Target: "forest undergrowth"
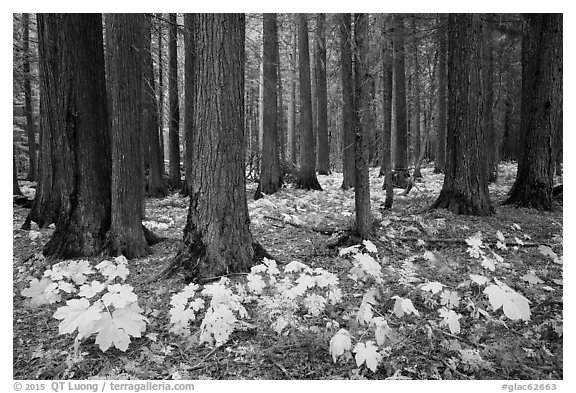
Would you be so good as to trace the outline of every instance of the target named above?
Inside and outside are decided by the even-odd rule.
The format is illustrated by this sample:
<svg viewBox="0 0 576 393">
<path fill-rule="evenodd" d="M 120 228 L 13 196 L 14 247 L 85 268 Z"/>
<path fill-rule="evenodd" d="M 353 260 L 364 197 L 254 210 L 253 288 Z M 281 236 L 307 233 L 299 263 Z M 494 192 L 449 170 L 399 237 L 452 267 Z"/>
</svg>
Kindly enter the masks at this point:
<svg viewBox="0 0 576 393">
<path fill-rule="evenodd" d="M 357 247 L 335 246 L 340 235 L 354 224 L 354 190 L 341 191 L 342 175 L 317 176 L 324 191 L 303 191 L 288 185 L 276 194 L 249 203 L 252 234 L 275 259 L 279 271 L 288 271 L 301 264 L 336 277 L 341 297 L 334 305 L 316 297 L 323 307 L 304 302 L 308 311 L 291 311 L 298 322 L 287 327 L 270 324 L 270 316 L 254 294 L 244 305 L 247 314 L 239 328 L 226 332 L 218 346 L 202 340 L 200 320 L 191 323 L 188 336 L 174 334 L 170 308 L 171 300 L 187 286 L 181 278 L 157 279 L 158 275 L 174 256 L 182 238 L 189 200 L 176 194 L 163 199 L 148 199 L 145 226 L 167 239 L 153 246 L 151 255 L 126 262 L 130 273 L 125 279 L 137 296 L 140 312 L 147 322 L 140 338 L 137 331 L 125 351 L 113 346 L 103 353 L 102 342 L 92 336 L 75 344 L 74 334 L 59 334 L 59 321 L 54 316 L 59 304 L 33 306 L 26 294 L 33 278 L 39 279 L 51 265 L 40 254 L 53 229 L 20 230 L 28 210 L 14 205 L 13 305 L 14 379 L 444 379 L 563 379 L 562 200 L 553 213 L 500 206 L 515 178 L 515 164 L 501 164 L 499 181 L 489 187 L 496 214 L 489 217 L 456 216 L 444 210 L 427 210 L 441 191 L 443 175 L 433 174 L 430 167 L 422 169 L 423 178 L 406 197 L 397 189 L 392 210 L 381 210 L 385 197 L 377 169 L 371 169 L 371 200 L 376 230 L 369 243 Z M 366 283 L 359 279 L 353 255 L 369 248 L 381 270 L 378 301 L 369 301 L 370 320 L 381 324 L 362 326 L 368 292 Z M 225 279 L 231 284 L 244 286 L 261 294 L 265 285 L 272 285 L 270 276 L 263 281 L 253 281 L 262 268 L 251 275 L 234 275 Z M 519 296 L 498 308 L 486 290 L 492 280 L 507 293 Z M 21 183 L 23 192 L 32 197 L 33 184 Z M 247 195 L 253 195 L 256 183 L 249 183 Z M 93 267 L 106 258 L 89 258 Z M 380 349 L 370 353 L 375 338 Z M 361 347 L 347 344 L 350 339 Z"/>
</svg>

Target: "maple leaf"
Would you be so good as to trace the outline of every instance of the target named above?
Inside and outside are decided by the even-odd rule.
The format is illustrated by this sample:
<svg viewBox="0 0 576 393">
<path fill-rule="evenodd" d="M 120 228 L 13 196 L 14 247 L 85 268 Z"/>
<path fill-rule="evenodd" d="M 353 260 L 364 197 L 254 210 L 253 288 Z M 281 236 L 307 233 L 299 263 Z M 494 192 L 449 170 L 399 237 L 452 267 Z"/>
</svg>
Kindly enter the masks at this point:
<svg viewBox="0 0 576 393">
<path fill-rule="evenodd" d="M 118 259 L 121 257 L 117 257 L 118 264 L 115 264 L 114 262 L 106 260 L 99 263 L 96 267 L 102 275 L 106 277 L 109 281 L 114 280 L 114 278 L 118 277 L 123 280 L 125 280 L 129 274 L 129 270 L 126 265 L 125 259 Z"/>
<path fill-rule="evenodd" d="M 77 261 L 70 261 L 66 269 L 68 272 L 68 276 L 77 284 L 84 284 L 87 279 L 86 275 L 94 273 L 94 271 L 91 266 L 89 261 L 85 260 L 81 260 Z"/>
<path fill-rule="evenodd" d="M 448 310 L 447 308 L 443 307 L 437 311 L 439 311 L 440 315 L 443 319 L 443 321 L 441 321 L 441 325 L 448 325 L 449 329 L 452 334 L 460 334 L 460 325 L 459 320 L 463 315 L 459 314 L 452 310 Z"/>
<path fill-rule="evenodd" d="M 100 303 L 98 302 L 91 306 L 89 301 L 85 298 L 81 298 L 79 299 L 72 299 L 67 301 L 65 306 L 59 307 L 54 314 L 53 317 L 60 320 L 59 329 L 59 334 L 67 334 L 72 333 L 78 328 L 78 338 L 88 337 L 95 332 L 95 322 L 102 318 Z"/>
<path fill-rule="evenodd" d="M 117 309 L 126 307 L 128 304 L 133 303 L 137 301 L 137 295 L 133 293 L 133 287 L 129 285 L 125 284 L 114 284 L 112 285 L 108 285 L 108 293 L 102 296 L 103 303 L 107 306 L 112 305 Z"/>
<path fill-rule="evenodd" d="M 319 295 L 315 294 L 310 294 L 304 299 L 303 304 L 307 309 L 310 315 L 314 316 L 318 316 L 324 310 L 327 300 L 323 297 Z"/>
<path fill-rule="evenodd" d="M 348 247 L 339 250 L 339 256 L 343 256 L 351 253 L 354 254 L 358 253 L 360 245 L 355 245 Z"/>
<path fill-rule="evenodd" d="M 30 301 L 31 305 L 36 306 L 44 304 L 50 304 L 61 301 L 61 296 L 58 292 L 58 284 L 53 282 L 50 278 L 44 277 L 40 280 L 33 278 L 31 281 L 29 287 L 22 290 L 20 295 L 31 298 Z"/>
<path fill-rule="evenodd" d="M 482 257 L 482 261 L 481 266 L 488 270 L 492 271 L 493 273 L 495 270 L 495 265 L 494 260 L 484 255 Z"/>
<path fill-rule="evenodd" d="M 373 253 L 377 253 L 377 249 L 375 245 L 369 240 L 365 240 L 364 239 L 363 244 L 368 252 Z"/>
<path fill-rule="evenodd" d="M 273 276 L 279 274 L 280 272 L 277 266 L 277 262 L 274 260 L 266 258 L 263 259 L 263 264 L 267 267 L 267 271 L 268 275 Z"/>
<path fill-rule="evenodd" d="M 544 245 L 540 245 L 538 248 L 538 250 L 542 255 L 550 257 L 552 259 L 556 258 L 557 255 L 556 254 L 551 248 L 551 247 Z"/>
<path fill-rule="evenodd" d="M 480 286 L 486 284 L 489 280 L 485 276 L 473 274 L 470 274 L 470 276 L 471 280 Z"/>
<path fill-rule="evenodd" d="M 359 253 L 354 256 L 355 265 L 350 269 L 350 274 L 354 280 L 360 279 L 365 281 L 371 278 L 375 279 L 376 282 L 380 282 L 383 280 L 382 276 L 382 272 L 380 264 L 371 256 L 369 254 Z"/>
<path fill-rule="evenodd" d="M 394 296 L 391 298 L 396 299 L 394 307 L 394 313 L 397 317 L 401 318 L 405 314 L 409 314 L 413 313 L 417 316 L 420 316 L 418 311 L 415 309 L 411 300 L 406 298 L 402 298 L 398 296 Z"/>
<path fill-rule="evenodd" d="M 441 291 L 444 285 L 438 282 L 429 282 L 421 285 L 420 284 L 420 288 L 425 291 L 429 291 L 435 294 Z"/>
<path fill-rule="evenodd" d="M 497 285 L 491 285 L 485 288 L 484 292 L 488 297 L 493 309 L 496 310 L 502 307 L 505 315 L 509 318 L 513 320 L 521 319 L 526 321 L 530 320 L 530 309 L 529 305 L 530 301 L 496 279 Z"/>
<path fill-rule="evenodd" d="M 391 337 L 391 330 L 386 320 L 382 317 L 376 317 L 371 320 L 371 325 L 375 326 L 375 335 L 376 341 L 378 345 L 383 345 L 385 341 L 386 337 Z"/>
<path fill-rule="evenodd" d="M 333 358 L 333 362 L 336 363 L 339 357 L 343 355 L 347 351 L 351 350 L 351 340 L 349 332 L 345 329 L 341 329 L 330 339 L 330 353 Z"/>
<path fill-rule="evenodd" d="M 432 251 L 428 251 L 428 250 L 424 252 L 423 258 L 428 261 L 433 263 L 438 261 L 435 255 Z"/>
<path fill-rule="evenodd" d="M 367 341 L 366 343 L 358 342 L 354 348 L 356 364 L 359 368 L 362 364 L 366 363 L 366 365 L 371 371 L 375 372 L 379 363 L 382 359 L 382 354 L 378 352 L 378 348 L 373 341 Z"/>
<path fill-rule="evenodd" d="M 266 286 L 266 284 L 261 276 L 257 274 L 252 274 L 252 273 L 247 275 L 247 285 L 249 290 L 255 293 L 260 294 Z"/>
<path fill-rule="evenodd" d="M 97 327 L 98 331 L 95 342 L 104 353 L 113 345 L 118 349 L 124 352 L 126 351 L 130 343 L 130 338 L 127 332 L 120 328 L 114 323 L 113 318 L 109 313 L 103 313 Z"/>
<path fill-rule="evenodd" d="M 496 235 L 499 241 L 503 243 L 505 243 L 505 238 L 501 231 L 498 230 L 496 233 Z"/>
<path fill-rule="evenodd" d="M 520 278 L 528 282 L 529 284 L 534 285 L 541 284 L 545 282 L 537 276 L 532 272 L 530 272 L 521 277 Z"/>
<path fill-rule="evenodd" d="M 139 313 L 139 308 L 126 307 L 126 308 L 117 309 L 113 312 L 112 316 L 112 320 L 116 326 L 122 329 L 131 336 L 136 337 L 141 337 L 141 333 L 143 333 L 146 329 L 146 324 L 150 322 L 148 319 Z"/>
<path fill-rule="evenodd" d="M 366 292 L 363 297 L 357 316 L 357 321 L 360 323 L 365 324 L 369 323 L 373 316 L 373 311 L 372 307 L 377 304 L 376 295 L 378 294 L 378 290 L 376 288 L 372 288 Z"/>
<path fill-rule="evenodd" d="M 453 291 L 446 290 L 442 292 L 440 303 L 450 309 L 456 307 L 458 307 L 460 299 L 460 298 L 457 292 Z"/>
<path fill-rule="evenodd" d="M 90 285 L 86 284 L 82 285 L 78 294 L 80 296 L 89 299 L 91 298 L 105 289 L 106 289 L 106 284 L 102 283 L 98 282 L 100 281 L 93 280 Z"/>
<path fill-rule="evenodd" d="M 234 324 L 238 321 L 228 306 L 224 304 L 219 304 L 215 307 L 210 307 L 206 313 L 200 328 L 201 329 L 200 342 L 206 342 L 210 343 L 215 342 L 215 346 L 220 346 L 226 342 L 234 329 Z"/>
<path fill-rule="evenodd" d="M 298 261 L 292 261 L 286 265 L 284 269 L 285 274 L 286 273 L 295 273 L 300 271 L 309 272 L 310 270 L 309 266 Z"/>
</svg>

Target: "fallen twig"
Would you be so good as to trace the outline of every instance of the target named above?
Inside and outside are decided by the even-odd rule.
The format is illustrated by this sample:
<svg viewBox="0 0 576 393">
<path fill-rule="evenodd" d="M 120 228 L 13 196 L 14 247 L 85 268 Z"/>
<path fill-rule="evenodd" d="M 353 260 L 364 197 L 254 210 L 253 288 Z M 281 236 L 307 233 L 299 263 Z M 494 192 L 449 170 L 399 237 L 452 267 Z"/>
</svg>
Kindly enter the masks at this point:
<svg viewBox="0 0 576 393">
<path fill-rule="evenodd" d="M 410 241 L 417 241 L 421 240 L 425 242 L 432 243 L 450 243 L 467 245 L 466 239 L 454 238 L 434 238 L 416 237 L 396 236 L 391 240 Z M 551 245 L 544 242 L 540 243 L 527 242 L 523 242 L 523 245 L 516 242 L 504 242 L 505 245 L 511 247 L 515 246 L 530 247 L 537 247 L 541 245 Z M 500 240 L 494 239 L 482 239 L 483 243 L 496 244 Z"/>
<path fill-rule="evenodd" d="M 264 218 L 277 221 L 294 226 L 294 227 L 321 234 L 324 235 L 330 236 L 336 233 L 338 233 L 342 231 L 342 229 L 321 229 L 303 225 L 298 224 L 283 220 L 283 219 L 271 216 L 264 216 Z"/>
</svg>

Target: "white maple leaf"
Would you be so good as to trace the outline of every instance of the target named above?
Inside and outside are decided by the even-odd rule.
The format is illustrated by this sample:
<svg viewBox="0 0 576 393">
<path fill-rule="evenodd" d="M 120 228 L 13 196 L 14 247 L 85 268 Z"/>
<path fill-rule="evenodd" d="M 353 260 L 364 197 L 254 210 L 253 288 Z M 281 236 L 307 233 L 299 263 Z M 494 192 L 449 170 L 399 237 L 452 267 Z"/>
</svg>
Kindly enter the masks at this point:
<svg viewBox="0 0 576 393">
<path fill-rule="evenodd" d="M 118 264 L 111 261 L 105 260 L 98 264 L 96 267 L 102 275 L 106 277 L 110 281 L 117 277 L 122 278 L 120 279 L 124 280 L 128 277 L 129 271 L 125 262 L 125 257 L 121 256 L 123 259 L 116 258 Z"/>
<path fill-rule="evenodd" d="M 50 278 L 44 277 L 40 280 L 33 278 L 30 283 L 30 286 L 21 291 L 21 295 L 30 298 L 31 305 L 36 306 L 44 304 L 52 304 L 61 300 L 61 296 L 58 292 L 58 284 L 53 282 Z"/>
<path fill-rule="evenodd" d="M 78 328 L 78 337 L 81 338 L 91 335 L 95 330 L 95 322 L 101 319 L 100 304 L 96 303 L 91 306 L 89 301 L 85 298 L 81 298 L 79 299 L 72 299 L 67 301 L 65 306 L 59 307 L 54 314 L 53 317 L 60 320 L 59 329 L 59 334 L 67 334 L 72 333 Z"/>
<path fill-rule="evenodd" d="M 305 264 L 298 261 L 292 261 L 286 265 L 284 269 L 285 274 L 286 273 L 295 273 L 301 271 L 307 272 L 310 271 L 310 267 Z"/>
<path fill-rule="evenodd" d="M 530 301 L 507 286 L 495 279 L 498 285 L 491 285 L 485 288 L 484 292 L 488 297 L 493 309 L 496 310 L 502 307 L 505 315 L 509 318 L 513 320 L 521 319 L 526 321 L 530 320 L 530 316 L 531 314 L 529 305 Z"/>
<path fill-rule="evenodd" d="M 458 307 L 460 299 L 460 298 L 457 292 L 453 291 L 446 290 L 442 292 L 440 303 L 448 308 L 453 308 Z"/>
<path fill-rule="evenodd" d="M 364 239 L 363 244 L 368 252 L 373 253 L 377 253 L 377 249 L 375 245 L 369 240 L 365 240 Z"/>
<path fill-rule="evenodd" d="M 496 235 L 499 241 L 503 243 L 505 243 L 505 238 L 501 231 L 499 229 L 496 233 Z"/>
<path fill-rule="evenodd" d="M 90 285 L 86 284 L 82 285 L 78 294 L 80 296 L 89 299 L 91 298 L 105 289 L 106 289 L 106 284 L 100 282 L 95 280 L 93 280 Z"/>
<path fill-rule="evenodd" d="M 532 272 L 530 272 L 521 277 L 521 279 L 528 282 L 529 284 L 534 285 L 541 284 L 545 282 L 537 276 Z"/>
<path fill-rule="evenodd" d="M 123 308 L 115 310 L 112 315 L 112 320 L 116 326 L 124 330 L 128 334 L 133 337 L 141 337 L 141 335 L 146 329 L 146 324 L 149 322 L 148 319 L 139 313 L 139 309 L 137 308 L 125 307 L 127 308 Z"/>
<path fill-rule="evenodd" d="M 416 316 L 420 316 L 418 311 L 415 308 L 411 300 L 406 298 L 402 298 L 398 296 L 394 296 L 391 298 L 396 299 L 394 307 L 394 313 L 397 317 L 401 318 L 405 314 L 409 314 L 414 313 Z"/>
<path fill-rule="evenodd" d="M 71 283 L 64 281 L 59 281 L 58 284 L 58 289 L 64 292 L 69 294 L 75 291 L 75 287 Z"/>
<path fill-rule="evenodd" d="M 200 342 L 206 342 L 211 343 L 215 342 L 215 346 L 221 346 L 227 341 L 230 335 L 234 331 L 234 326 L 237 320 L 230 308 L 224 304 L 219 304 L 214 307 L 209 308 L 202 322 L 201 327 Z"/>
<path fill-rule="evenodd" d="M 433 262 L 433 263 L 437 261 L 437 259 L 435 255 L 432 251 L 427 251 L 429 250 L 425 251 L 423 257 L 424 259 L 430 261 L 428 262 Z"/>
<path fill-rule="evenodd" d="M 349 332 L 345 329 L 341 329 L 330 339 L 330 354 L 332 355 L 334 363 L 336 363 L 338 358 L 351 349 L 351 340 Z"/>
<path fill-rule="evenodd" d="M 129 334 L 114 323 L 113 318 L 108 312 L 102 313 L 102 317 L 97 324 L 98 333 L 96 337 L 95 342 L 104 353 L 113 345 L 118 349 L 124 352 L 126 351 L 130 343 L 130 338 Z"/>
<path fill-rule="evenodd" d="M 248 289 L 252 292 L 259 294 L 262 293 L 263 290 L 266 286 L 266 284 L 262 277 L 258 274 L 252 274 L 252 273 L 247 275 L 247 283 Z"/>
<path fill-rule="evenodd" d="M 339 256 L 343 256 L 351 253 L 354 254 L 358 253 L 360 245 L 354 245 L 349 247 L 347 247 L 339 250 Z"/>
<path fill-rule="evenodd" d="M 369 254 L 359 253 L 354 256 L 354 266 L 350 270 L 351 277 L 355 280 L 359 279 L 365 281 L 372 278 L 377 282 L 383 281 L 381 265 Z"/>
<path fill-rule="evenodd" d="M 363 297 L 357 316 L 357 321 L 362 324 L 366 324 L 369 323 L 373 316 L 373 311 L 372 307 L 377 304 L 376 295 L 378 294 L 378 290 L 376 288 L 372 288 L 366 292 Z"/>
<path fill-rule="evenodd" d="M 94 272 L 91 265 L 89 261 L 85 260 L 81 260 L 77 261 L 70 261 L 66 269 L 69 273 L 68 276 L 77 284 L 84 284 L 87 279 L 86 275 L 91 274 Z"/>
<path fill-rule="evenodd" d="M 448 325 L 449 329 L 452 334 L 460 334 L 460 325 L 459 320 L 463 315 L 459 314 L 452 310 L 448 310 L 447 308 L 443 307 L 438 310 L 442 318 L 441 325 Z"/>
<path fill-rule="evenodd" d="M 495 270 L 495 265 L 494 260 L 484 255 L 483 254 L 482 259 L 481 266 L 488 270 L 492 271 L 493 273 Z"/>
<path fill-rule="evenodd" d="M 115 284 L 107 286 L 109 292 L 102 296 L 103 303 L 107 306 L 112 305 L 116 308 L 123 308 L 132 303 L 137 302 L 137 295 L 133 293 L 133 287 L 129 285 L 125 284 Z"/>
<path fill-rule="evenodd" d="M 353 351 L 356 353 L 355 358 L 357 366 L 359 367 L 366 362 L 366 366 L 372 371 L 375 372 L 378 365 L 382 359 L 382 354 L 378 352 L 378 348 L 373 341 L 367 341 L 366 343 L 358 342 L 355 347 Z"/>
<path fill-rule="evenodd" d="M 375 335 L 376 341 L 378 345 L 383 345 L 385 341 L 386 337 L 390 337 L 391 333 L 391 330 L 386 320 L 382 317 L 376 317 L 371 320 L 371 325 L 375 326 Z"/>
<path fill-rule="evenodd" d="M 316 294 L 310 294 L 304 299 L 303 304 L 307 309 L 309 314 L 313 316 L 318 316 L 324 309 L 327 302 L 326 298 Z"/>
<path fill-rule="evenodd" d="M 425 291 L 429 291 L 435 294 L 441 291 L 444 285 L 438 282 L 427 282 L 429 283 L 421 284 L 419 288 Z"/>
<path fill-rule="evenodd" d="M 485 276 L 473 274 L 470 274 L 470 276 L 471 280 L 480 286 L 486 284 L 489 280 Z"/>
</svg>

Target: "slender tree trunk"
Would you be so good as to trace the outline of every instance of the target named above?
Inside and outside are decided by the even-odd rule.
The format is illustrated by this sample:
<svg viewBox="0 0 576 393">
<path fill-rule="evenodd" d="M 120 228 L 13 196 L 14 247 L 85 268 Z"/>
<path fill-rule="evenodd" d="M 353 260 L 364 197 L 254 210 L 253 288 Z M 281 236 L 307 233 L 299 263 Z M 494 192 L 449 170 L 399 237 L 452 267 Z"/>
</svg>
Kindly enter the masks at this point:
<svg viewBox="0 0 576 393">
<path fill-rule="evenodd" d="M 165 175 L 165 152 L 164 121 L 165 117 L 164 96 L 164 80 L 163 49 L 163 43 L 164 39 L 163 30 L 163 21 L 158 21 L 158 85 L 158 95 L 159 133 L 160 147 L 162 167 L 162 174 Z M 160 18 L 162 18 L 164 14 L 160 13 L 156 15 Z"/>
<path fill-rule="evenodd" d="M 420 127 L 421 117 L 421 106 L 420 101 L 421 97 L 420 90 L 420 73 L 417 36 L 418 32 L 414 15 L 412 17 L 413 42 L 414 66 L 413 82 L 414 90 L 414 136 L 415 140 L 414 147 L 415 167 L 413 175 L 414 180 L 415 179 L 423 178 L 420 169 L 420 165 L 415 165 L 421 163 L 421 131 Z"/>
<path fill-rule="evenodd" d="M 393 189 L 392 174 L 391 151 L 392 121 L 393 66 L 392 39 L 390 32 L 390 17 L 383 17 L 382 26 L 382 64 L 383 86 L 383 129 L 382 142 L 381 175 L 384 175 L 384 182 L 382 188 L 386 190 L 385 209 L 391 209 L 393 202 Z"/>
<path fill-rule="evenodd" d="M 369 166 L 368 129 L 368 116 L 370 109 L 370 83 L 371 75 L 368 66 L 368 14 L 355 13 L 354 30 L 355 50 L 354 73 L 354 113 L 355 149 L 355 189 L 356 229 L 359 236 L 364 239 L 368 238 L 373 231 L 370 202 Z"/>
<path fill-rule="evenodd" d="M 485 102 L 481 79 L 483 34 L 480 16 L 476 14 L 450 14 L 448 18 L 448 87 L 449 109 L 448 116 L 446 173 L 442 190 L 432 208 L 446 208 L 455 214 L 488 215 L 493 212 L 488 191 L 485 134 L 483 117 L 485 113 Z"/>
<path fill-rule="evenodd" d="M 169 167 L 169 179 L 171 186 L 175 189 L 179 189 L 181 186 L 180 160 L 179 125 L 178 81 L 177 70 L 178 66 L 177 53 L 177 35 L 178 31 L 176 14 L 171 13 L 169 19 L 170 24 L 169 29 L 169 92 L 170 112 L 169 135 L 169 156 L 170 160 Z"/>
<path fill-rule="evenodd" d="M 527 23 L 527 30 L 522 41 L 522 105 L 521 109 L 522 151 L 519 161 L 516 180 L 505 203 L 545 210 L 553 210 L 552 193 L 555 165 L 555 140 L 562 125 L 563 85 L 563 52 L 562 48 L 563 14 L 529 14 L 525 16 Z"/>
<path fill-rule="evenodd" d="M 13 145 L 13 195 L 23 195 L 21 190 L 19 186 L 17 170 L 16 162 L 15 158 L 14 147 Z"/>
<path fill-rule="evenodd" d="M 275 61 L 277 73 L 277 84 L 278 106 L 277 116 L 278 134 L 279 148 L 280 164 L 281 168 L 286 162 L 286 132 L 284 108 L 283 89 L 281 70 L 280 46 L 278 42 L 276 46 Z M 278 23 L 278 37 L 281 37 L 281 25 L 279 20 Z"/>
<path fill-rule="evenodd" d="M 43 136 L 49 138 L 52 168 L 53 190 L 58 190 L 58 213 L 55 231 L 43 250 L 46 256 L 57 258 L 69 258 L 94 255 L 100 252 L 105 240 L 105 236 L 110 224 L 110 148 L 109 125 L 107 111 L 101 14 L 38 14 L 38 30 L 41 58 L 48 60 L 41 62 L 41 83 L 43 87 L 44 125 L 49 132 Z"/>
<path fill-rule="evenodd" d="M 163 176 L 164 172 L 164 164 L 162 160 L 159 133 L 159 125 L 158 106 L 155 97 L 155 84 L 153 72 L 153 65 L 151 53 L 151 21 L 146 17 L 144 21 L 144 30 L 143 39 L 144 49 L 142 53 L 143 59 L 143 84 L 143 101 L 144 123 L 145 131 L 148 137 L 149 166 L 148 189 L 148 194 L 153 197 L 163 197 L 167 194 Z"/>
<path fill-rule="evenodd" d="M 317 14 L 316 43 L 316 53 L 315 57 L 316 63 L 317 119 L 318 153 L 318 173 L 324 175 L 330 174 L 329 148 L 328 133 L 328 115 L 327 92 L 326 61 L 326 47 L 325 24 L 325 13 Z"/>
<path fill-rule="evenodd" d="M 142 162 L 139 156 L 140 146 L 139 134 L 142 126 L 141 115 L 142 99 L 142 25 L 144 21 L 144 14 L 106 14 L 106 39 L 109 56 L 110 72 L 108 76 L 112 123 L 112 191 L 112 216 L 109 237 L 110 252 L 115 255 L 122 254 L 128 258 L 137 258 L 149 253 L 142 224 L 142 203 L 141 194 L 143 178 L 141 166 Z"/>
<path fill-rule="evenodd" d="M 29 38 L 30 22 L 28 13 L 22 13 L 23 35 L 23 62 L 24 84 L 25 106 L 25 111 L 27 127 L 27 132 L 29 151 L 29 168 L 27 180 L 34 181 L 37 179 L 36 144 L 35 138 L 36 132 L 36 128 L 33 115 L 32 94 L 31 81 L 32 77 L 30 69 L 30 59 L 31 55 L 29 47 L 30 42 Z"/>
<path fill-rule="evenodd" d="M 403 17 L 399 14 L 393 14 L 394 64 L 395 91 L 396 105 L 395 111 L 396 125 L 396 129 L 394 171 L 393 175 L 395 187 L 402 188 L 406 187 L 409 176 L 407 168 L 408 160 L 407 154 L 408 150 L 408 128 L 406 106 L 405 58 Z"/>
<path fill-rule="evenodd" d="M 351 31 L 352 27 L 350 14 L 340 14 L 339 33 L 340 37 L 341 67 L 342 87 L 343 103 L 342 112 L 343 170 L 343 182 L 341 188 L 346 190 L 354 186 L 354 154 L 355 150 L 354 143 L 353 118 L 353 99 L 352 70 L 352 59 L 351 44 L 352 36 Z"/>
<path fill-rule="evenodd" d="M 318 182 L 315 169 L 316 159 L 314 148 L 314 139 L 312 119 L 312 107 L 311 92 L 310 67 L 307 16 L 306 14 L 298 14 L 299 62 L 300 96 L 301 132 L 300 140 L 299 175 L 298 173 L 297 187 L 309 190 L 323 190 Z"/>
<path fill-rule="evenodd" d="M 280 166 L 278 152 L 278 128 L 277 115 L 278 111 L 277 100 L 277 79 L 278 73 L 276 57 L 278 43 L 277 26 L 277 15 L 273 13 L 265 13 L 263 23 L 263 76 L 264 88 L 263 93 L 262 140 L 261 161 L 260 178 L 258 186 L 253 199 L 259 199 L 265 194 L 267 195 L 272 194 L 279 190 L 282 185 L 282 175 L 280 171 Z"/>
<path fill-rule="evenodd" d="M 185 195 L 189 195 L 193 181 L 193 167 L 192 169 L 193 155 L 194 125 L 194 106 L 196 90 L 195 73 L 196 52 L 195 43 L 196 25 L 195 14 L 184 14 L 184 23 L 186 31 L 184 45 L 185 43 L 185 99 L 184 128 L 185 150 L 184 164 L 185 170 Z"/>
<path fill-rule="evenodd" d="M 436 148 L 435 166 L 434 173 L 444 173 L 446 156 L 446 121 L 447 111 L 446 107 L 447 79 L 447 54 L 446 29 L 442 26 L 445 22 L 445 18 L 439 18 L 437 31 L 438 39 L 438 124 Z"/>
<path fill-rule="evenodd" d="M 195 79 L 197 84 L 194 115 L 194 129 L 203 131 L 194 133 L 193 148 L 193 164 L 194 180 L 190 193 L 190 205 L 184 233 L 184 244 L 167 270 L 170 274 L 183 268 L 187 276 L 196 281 L 231 273 L 246 271 L 252 266 L 255 251 L 249 226 L 249 220 L 245 188 L 244 160 L 244 40 L 245 18 L 243 14 L 197 14 L 195 40 L 196 56 Z"/>
<path fill-rule="evenodd" d="M 296 28 L 294 28 L 294 32 L 292 38 L 293 49 L 290 55 L 291 74 L 290 83 L 290 97 L 288 111 L 288 133 L 287 137 L 289 162 L 295 167 L 297 163 L 296 146 L 296 92 L 297 70 L 297 35 Z"/>
</svg>

